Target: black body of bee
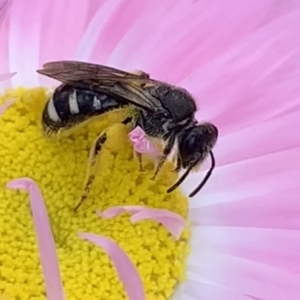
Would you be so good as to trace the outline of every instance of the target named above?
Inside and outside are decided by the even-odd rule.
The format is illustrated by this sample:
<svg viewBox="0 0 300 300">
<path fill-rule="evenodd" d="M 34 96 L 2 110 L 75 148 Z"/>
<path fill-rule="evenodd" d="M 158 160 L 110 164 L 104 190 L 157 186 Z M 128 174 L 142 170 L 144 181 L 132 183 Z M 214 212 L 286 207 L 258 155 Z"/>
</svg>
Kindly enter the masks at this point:
<svg viewBox="0 0 300 300">
<path fill-rule="evenodd" d="M 78 124 L 88 120 L 93 117 L 103 114 L 111 110 L 120 108 L 129 104 L 118 101 L 111 96 L 104 93 L 100 93 L 90 90 L 76 88 L 68 84 L 63 84 L 56 88 L 52 96 L 47 102 L 42 115 L 42 123 L 45 133 L 54 134 L 58 132 L 75 126 Z"/>
<path fill-rule="evenodd" d="M 218 130 L 216 126 L 208 122 L 199 124 L 195 119 L 196 105 L 192 96 L 185 90 L 150 78 L 148 74 L 142 72 L 138 74 L 130 73 L 104 66 L 80 62 L 65 61 L 47 63 L 39 73 L 64 82 L 56 90 L 44 109 L 42 122 L 46 132 L 50 131 L 54 132 L 68 128 L 112 109 L 116 109 L 130 104 L 135 107 L 136 113 L 132 120 L 126 119 L 125 123 L 132 121 L 133 127 L 140 126 L 148 136 L 159 138 L 166 142 L 161 158 L 155 171 L 154 178 L 176 144 L 178 149 L 176 171 L 187 169 L 183 175 L 167 192 L 170 192 L 177 188 L 188 175 L 191 170 L 203 162 L 209 154 L 213 164 L 204 179 L 189 196 L 194 196 L 203 186 L 210 176 L 215 166 L 215 161 L 212 150 L 216 143 L 218 136 Z M 97 139 L 91 153 L 96 156 L 96 149 L 102 149 L 98 141 L 105 142 L 107 136 L 103 135 Z M 87 181 L 91 184 L 91 177 Z"/>
</svg>

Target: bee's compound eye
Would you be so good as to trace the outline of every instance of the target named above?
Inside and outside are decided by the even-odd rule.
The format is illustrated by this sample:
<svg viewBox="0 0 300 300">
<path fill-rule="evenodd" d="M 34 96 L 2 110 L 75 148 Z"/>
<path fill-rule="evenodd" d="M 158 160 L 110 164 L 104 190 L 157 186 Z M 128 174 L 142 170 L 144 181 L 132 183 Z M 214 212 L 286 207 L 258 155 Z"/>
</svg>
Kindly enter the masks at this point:
<svg viewBox="0 0 300 300">
<path fill-rule="evenodd" d="M 199 149 L 199 141 L 197 138 L 197 136 L 193 130 L 187 130 L 183 135 L 180 140 L 179 145 L 179 151 L 183 161 L 188 160 L 190 156 L 192 156 L 196 149 Z"/>
<path fill-rule="evenodd" d="M 195 147 L 195 143 L 197 142 L 197 137 L 198 137 L 196 133 L 192 131 L 190 132 L 188 132 L 183 140 L 184 142 L 184 146 L 189 149 L 193 149 L 191 148 Z"/>
</svg>

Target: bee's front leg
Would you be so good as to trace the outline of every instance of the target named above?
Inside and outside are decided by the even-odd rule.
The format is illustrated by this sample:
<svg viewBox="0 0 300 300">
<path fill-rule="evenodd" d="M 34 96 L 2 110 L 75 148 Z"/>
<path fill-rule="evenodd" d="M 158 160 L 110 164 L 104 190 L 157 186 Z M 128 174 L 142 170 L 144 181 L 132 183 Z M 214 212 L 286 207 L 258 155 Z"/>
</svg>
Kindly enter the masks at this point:
<svg viewBox="0 0 300 300">
<path fill-rule="evenodd" d="M 171 134 L 168 139 L 165 148 L 163 149 L 163 153 L 159 160 L 159 161 L 156 167 L 155 172 L 152 178 L 152 180 L 154 180 L 165 162 L 167 158 L 171 152 L 174 146 L 176 137 L 175 134 Z"/>
<path fill-rule="evenodd" d="M 180 157 L 178 153 L 178 155 L 176 161 L 176 166 L 174 170 L 173 171 L 173 172 L 178 173 L 182 168 L 182 162 Z"/>
</svg>

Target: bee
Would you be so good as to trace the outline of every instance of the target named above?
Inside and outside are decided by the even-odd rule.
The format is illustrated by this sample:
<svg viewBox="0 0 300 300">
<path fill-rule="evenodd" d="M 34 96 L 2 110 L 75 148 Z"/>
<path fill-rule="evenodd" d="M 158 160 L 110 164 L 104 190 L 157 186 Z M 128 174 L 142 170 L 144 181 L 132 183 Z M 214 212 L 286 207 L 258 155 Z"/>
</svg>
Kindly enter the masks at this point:
<svg viewBox="0 0 300 300">
<path fill-rule="evenodd" d="M 130 105 L 134 107 L 135 114 L 123 121 L 124 125 L 130 123 L 132 128 L 140 126 L 149 137 L 158 138 L 164 143 L 162 154 L 155 168 L 153 179 L 155 178 L 176 145 L 176 167 L 174 171 L 178 173 L 184 169 L 185 171 L 175 184 L 168 189 L 167 193 L 174 191 L 185 179 L 193 169 L 199 166 L 209 155 L 211 159 L 211 167 L 200 184 L 188 196 L 192 197 L 198 193 L 210 177 L 215 166 L 215 160 L 212 150 L 218 139 L 218 128 L 213 124 L 208 122 L 198 123 L 195 117 L 197 108 L 195 100 L 187 90 L 150 78 L 149 74 L 142 72 L 132 73 L 105 66 L 76 61 L 58 61 L 44 64 L 42 69 L 37 71 L 38 73 L 60 81 L 61 85 L 57 87 L 52 96 L 45 105 L 42 116 L 42 125 L 46 133 L 56 133 L 74 126 L 111 110 L 122 108 Z M 107 138 L 105 131 L 97 137 L 90 152 L 89 169 L 93 166 L 95 160 Z M 94 179 L 94 175 L 88 173 L 85 182 L 84 194 L 75 209 L 76 211 L 87 195 Z"/>
</svg>

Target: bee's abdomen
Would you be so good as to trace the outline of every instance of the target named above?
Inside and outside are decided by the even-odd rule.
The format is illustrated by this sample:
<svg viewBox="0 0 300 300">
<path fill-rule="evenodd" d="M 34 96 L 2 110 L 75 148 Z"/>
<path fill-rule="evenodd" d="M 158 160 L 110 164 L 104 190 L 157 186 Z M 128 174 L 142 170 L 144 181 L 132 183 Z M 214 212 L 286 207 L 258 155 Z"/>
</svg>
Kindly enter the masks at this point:
<svg viewBox="0 0 300 300">
<path fill-rule="evenodd" d="M 66 84 L 64 84 L 56 89 L 54 93 L 45 106 L 43 113 L 42 121 L 45 131 L 56 131 L 69 128 L 78 124 L 90 118 L 104 113 L 110 110 L 120 108 L 125 104 L 104 93 L 100 93 L 90 90 L 80 89 L 74 88 Z"/>
</svg>

